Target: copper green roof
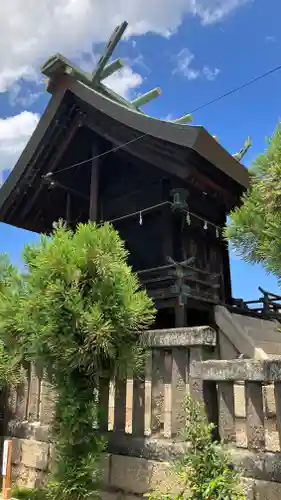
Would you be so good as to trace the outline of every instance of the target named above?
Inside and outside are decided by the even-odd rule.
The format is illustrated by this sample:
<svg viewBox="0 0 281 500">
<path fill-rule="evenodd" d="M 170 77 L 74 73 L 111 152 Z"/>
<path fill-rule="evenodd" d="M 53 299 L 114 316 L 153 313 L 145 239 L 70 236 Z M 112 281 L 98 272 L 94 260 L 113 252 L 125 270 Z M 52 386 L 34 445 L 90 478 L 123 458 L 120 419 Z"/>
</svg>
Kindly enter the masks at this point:
<svg viewBox="0 0 281 500">
<path fill-rule="evenodd" d="M 127 27 L 128 24 L 125 20 L 122 24 L 116 27 L 106 47 L 105 53 L 101 56 L 93 72 L 86 72 L 82 70 L 65 57 L 59 53 L 52 56 L 45 62 L 41 68 L 41 73 L 47 77 L 50 81 L 59 76 L 68 75 L 104 96 L 110 98 L 112 101 L 120 104 L 135 112 L 144 114 L 140 107 L 144 105 L 161 94 L 161 89 L 158 87 L 142 95 L 136 97 L 134 100 L 130 101 L 124 98 L 105 85 L 103 81 L 111 75 L 125 66 L 123 61 L 119 58 L 109 63 L 110 58 Z M 241 161 L 251 146 L 251 138 L 247 137 L 244 146 L 236 153 L 232 156 L 238 161 Z M 168 120 L 172 123 L 182 125 L 192 122 L 192 114 L 186 114 L 174 120 Z M 217 143 L 219 138 L 213 136 Z"/>
<path fill-rule="evenodd" d="M 161 94 L 161 89 L 157 88 L 137 97 L 131 101 L 125 99 L 108 87 L 102 83 L 107 78 L 115 72 L 121 69 L 124 65 L 123 61 L 119 58 L 110 63 L 109 60 L 112 55 L 115 48 L 127 27 L 127 22 L 123 22 L 121 25 L 116 27 L 106 47 L 105 53 L 100 58 L 93 73 L 83 71 L 62 55 L 58 53 L 52 56 L 45 62 L 41 68 L 41 73 L 51 80 L 60 75 L 69 75 L 90 88 L 113 100 L 115 102 L 123 105 L 130 109 L 139 113 L 143 113 L 140 107 L 144 105 Z M 183 124 L 192 120 L 191 115 L 185 115 L 174 121 L 177 123 Z"/>
<path fill-rule="evenodd" d="M 226 151 L 217 140 L 202 127 L 187 124 L 191 119 L 191 115 L 185 115 L 177 120 L 171 121 L 160 120 L 147 115 L 139 108 L 160 94 L 160 89 L 155 89 L 130 101 L 122 97 L 107 87 L 103 80 L 123 65 L 119 59 L 109 63 L 110 56 L 128 23 L 124 23 L 116 29 L 96 67 L 92 73 L 82 71 L 62 55 L 57 54 L 49 58 L 42 67 L 42 72 L 48 79 L 47 90 L 51 93 L 52 97 L 33 134 L 12 172 L 0 190 L 0 221 L 34 230 L 40 230 L 39 225 L 33 227 L 23 214 L 28 211 L 26 205 L 31 206 L 32 200 L 36 198 L 35 209 L 40 209 L 40 195 L 35 191 L 42 190 L 42 178 L 54 164 L 55 160 L 48 156 L 56 146 L 53 137 L 55 130 L 60 130 L 60 134 L 70 134 L 70 129 L 77 123 L 89 128 L 105 138 L 111 144 L 118 147 L 139 158 L 143 158 L 158 167 L 183 180 L 188 179 L 190 167 L 188 160 L 188 151 L 193 152 L 204 160 L 198 162 L 198 176 L 205 160 L 210 171 L 208 175 L 211 185 L 214 177 L 220 175 L 229 180 L 227 190 L 237 201 L 242 192 L 249 184 L 249 175 L 247 169 L 239 162 L 250 145 L 248 141 L 235 157 Z M 131 146 L 126 145 L 132 138 L 134 142 Z M 72 108 L 77 110 L 71 119 Z"/>
</svg>

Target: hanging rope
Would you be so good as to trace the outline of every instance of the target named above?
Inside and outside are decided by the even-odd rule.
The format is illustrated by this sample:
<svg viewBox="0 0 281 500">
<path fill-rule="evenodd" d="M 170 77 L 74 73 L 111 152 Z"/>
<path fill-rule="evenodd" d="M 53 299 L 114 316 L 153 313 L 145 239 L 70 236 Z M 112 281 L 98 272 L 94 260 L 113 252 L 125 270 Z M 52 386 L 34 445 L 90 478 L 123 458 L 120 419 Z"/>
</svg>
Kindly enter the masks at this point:
<svg viewBox="0 0 281 500">
<path fill-rule="evenodd" d="M 122 216 L 111 219 L 105 222 L 114 223 L 119 222 L 126 219 L 135 217 L 139 217 L 139 225 L 143 225 L 143 215 L 163 207 L 166 206 L 173 206 L 173 203 L 169 201 L 165 201 L 137 211 L 130 213 L 126 214 Z M 181 212 L 185 213 L 185 219 L 187 224 L 191 226 L 191 216 L 198 220 L 202 221 L 204 230 L 208 230 L 209 227 L 213 227 L 215 229 L 217 238 L 219 237 L 220 231 L 222 228 L 209 220 L 198 215 L 186 209 L 182 209 Z M 101 221 L 104 222 L 106 221 Z"/>
</svg>

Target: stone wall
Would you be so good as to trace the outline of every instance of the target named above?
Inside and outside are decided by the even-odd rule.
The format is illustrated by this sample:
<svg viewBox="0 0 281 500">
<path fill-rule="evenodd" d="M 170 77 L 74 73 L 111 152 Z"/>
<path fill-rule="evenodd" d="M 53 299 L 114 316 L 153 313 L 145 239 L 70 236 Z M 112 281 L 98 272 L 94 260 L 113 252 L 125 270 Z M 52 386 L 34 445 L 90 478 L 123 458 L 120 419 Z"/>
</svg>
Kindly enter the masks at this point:
<svg viewBox="0 0 281 500">
<path fill-rule="evenodd" d="M 44 482 L 51 467 L 52 463 L 53 450 L 52 445 L 49 441 L 48 427 L 44 426 L 37 422 L 34 423 L 24 422 L 20 423 L 13 427 L 12 448 L 13 483 L 19 486 L 34 487 L 40 487 Z"/>
<path fill-rule="evenodd" d="M 116 455 L 112 454 L 107 457 L 107 462 L 105 474 L 105 482 L 104 489 L 101 496 L 103 500 L 117 500 L 122 499 L 135 500 L 150 490 L 157 489 L 164 493 L 169 492 L 174 495 L 180 491 L 181 485 L 167 464 L 162 462 L 140 458 Z M 248 500 L 280 500 L 281 496 L 281 484 L 276 482 L 248 478 L 244 478 L 244 490 Z"/>
<path fill-rule="evenodd" d="M 164 493 L 168 492 L 174 494 L 180 491 L 181 484 L 168 464 L 171 457 L 184 450 L 181 444 L 162 440 L 149 439 L 136 441 L 130 436 L 116 440 L 112 435 L 109 439 L 109 446 L 114 452 L 102 455 L 103 484 L 101 495 L 102 500 L 120 500 L 124 499 L 133 500 L 152 490 L 156 489 Z M 52 447 L 47 440 L 48 436 L 46 427 L 31 424 L 18 427 L 17 432 L 18 437 L 13 437 L 13 476 L 18 486 L 39 487 L 43 484 L 52 465 Z M 267 453 L 257 454 L 244 450 L 232 449 L 232 455 L 235 463 L 244 468 L 245 476 L 243 482 L 247 500 L 281 500 L 281 458 L 280 454 Z M 128 453 L 124 454 L 117 453 L 118 449 Z M 144 455 L 141 457 L 133 456 L 137 454 Z"/>
</svg>

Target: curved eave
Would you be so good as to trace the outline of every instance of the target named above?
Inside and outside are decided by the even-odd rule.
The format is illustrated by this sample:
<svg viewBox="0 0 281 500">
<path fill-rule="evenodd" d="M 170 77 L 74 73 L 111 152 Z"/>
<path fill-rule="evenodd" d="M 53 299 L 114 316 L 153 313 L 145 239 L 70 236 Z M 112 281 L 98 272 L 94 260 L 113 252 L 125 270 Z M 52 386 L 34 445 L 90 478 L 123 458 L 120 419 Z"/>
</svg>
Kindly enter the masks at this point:
<svg viewBox="0 0 281 500">
<path fill-rule="evenodd" d="M 37 151 L 41 141 L 55 116 L 66 92 L 69 91 L 87 104 L 130 128 L 140 133 L 140 135 L 145 134 L 161 141 L 166 141 L 170 143 L 192 149 L 244 188 L 249 188 L 249 174 L 246 168 L 231 156 L 203 127 L 195 126 L 181 125 L 170 122 L 159 120 L 133 110 L 92 89 L 70 76 L 64 75 L 50 83 L 49 89 L 53 95 L 37 127 L 15 167 L 0 190 L 0 211 L 5 201 L 16 187 L 19 180 L 25 172 L 29 163 Z"/>
<path fill-rule="evenodd" d="M 69 77 L 65 76 L 66 81 L 64 85 L 68 89 L 81 99 L 90 105 L 123 124 L 138 131 L 142 134 L 146 134 L 155 138 L 188 148 L 192 149 L 212 164 L 245 188 L 249 187 L 249 175 L 247 169 L 231 155 L 208 133 L 204 127 L 199 126 L 181 125 L 174 123 L 153 118 L 116 103 L 103 95 L 88 87 L 84 84 Z"/>
<path fill-rule="evenodd" d="M 5 202 L 14 191 L 16 196 L 18 191 L 17 184 L 26 173 L 28 165 L 36 153 L 44 136 L 56 115 L 57 111 L 65 93 L 65 89 L 60 88 L 56 94 L 49 102 L 39 122 L 16 164 L 0 189 L 0 213 Z"/>
</svg>

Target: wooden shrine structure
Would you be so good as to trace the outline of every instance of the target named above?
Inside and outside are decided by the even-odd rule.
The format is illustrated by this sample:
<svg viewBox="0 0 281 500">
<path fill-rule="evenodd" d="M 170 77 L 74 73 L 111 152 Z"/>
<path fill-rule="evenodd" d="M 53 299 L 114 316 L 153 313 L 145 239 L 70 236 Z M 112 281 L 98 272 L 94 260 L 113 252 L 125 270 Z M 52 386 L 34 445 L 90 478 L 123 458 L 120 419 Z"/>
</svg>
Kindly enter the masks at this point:
<svg viewBox="0 0 281 500">
<path fill-rule="evenodd" d="M 123 22 L 114 32 L 93 74 L 83 72 L 60 54 L 50 57 L 41 70 L 48 79 L 48 90 L 52 97 L 34 133 L 13 170 L 0 190 L 0 221 L 35 232 L 50 233 L 57 219 L 64 219 L 71 227 L 90 219 L 100 224 L 110 220 L 125 241 L 130 253 L 130 263 L 156 304 L 158 311 L 155 326 L 143 334 L 147 353 L 142 377 L 129 373 L 127 379 L 104 380 L 98 395 L 102 418 L 93 424 L 108 442 L 104 465 L 102 498 L 139 500 L 140 496 L 161 485 L 168 485 L 172 492 L 182 485 L 171 476 L 167 462 L 185 449 L 177 434 L 186 420 L 183 404 L 186 394 L 203 403 L 208 417 L 216 426 L 219 439 L 232 449 L 233 464 L 242 467 L 249 499 L 279 499 L 281 480 L 281 341 L 279 317 L 281 297 L 260 290 L 262 296 L 256 304 L 232 299 L 228 246 L 221 235 L 228 212 L 240 202 L 241 195 L 249 186 L 248 170 L 240 163 L 250 144 L 249 137 L 238 154 L 231 155 L 203 127 L 191 126 L 191 115 L 185 115 L 172 122 L 151 118 L 142 111 L 143 106 L 161 93 L 155 89 L 130 101 L 123 99 L 106 86 L 106 78 L 122 67 L 122 60 L 108 61 L 128 24 Z M 13 470 L 17 483 L 32 487 L 41 486 L 53 462 L 53 444 L 49 442 L 48 427 L 52 420 L 55 400 L 53 389 L 37 366 L 31 364 L 28 376 L 23 385 L 10 392 L 8 410 L 9 425 L 3 436 L 11 435 L 14 441 Z"/>
<path fill-rule="evenodd" d="M 190 125 L 191 115 L 186 115 L 174 121 L 159 120 L 146 115 L 140 108 L 160 94 L 160 89 L 155 89 L 128 102 L 106 86 L 106 78 L 122 67 L 122 60 L 108 62 L 128 23 L 124 23 L 116 28 L 101 58 L 92 74 L 83 72 L 60 54 L 51 57 L 42 67 L 42 72 L 48 79 L 47 89 L 52 97 L 35 131 L 15 167 L 0 190 L 0 221 L 35 232 L 49 233 L 54 222 L 63 217 L 71 226 L 90 219 L 97 222 L 112 221 L 130 251 L 130 263 L 155 301 L 159 312 L 157 322 L 159 328 L 185 324 L 189 326 L 213 323 L 212 316 L 215 304 L 232 305 L 232 299 L 228 249 L 221 235 L 227 213 L 237 204 L 249 184 L 248 171 L 240 162 L 250 145 L 249 138 L 236 156 L 229 153 L 203 127 Z"/>
</svg>

